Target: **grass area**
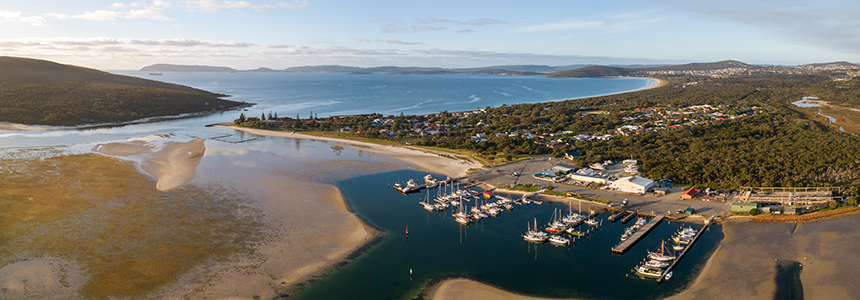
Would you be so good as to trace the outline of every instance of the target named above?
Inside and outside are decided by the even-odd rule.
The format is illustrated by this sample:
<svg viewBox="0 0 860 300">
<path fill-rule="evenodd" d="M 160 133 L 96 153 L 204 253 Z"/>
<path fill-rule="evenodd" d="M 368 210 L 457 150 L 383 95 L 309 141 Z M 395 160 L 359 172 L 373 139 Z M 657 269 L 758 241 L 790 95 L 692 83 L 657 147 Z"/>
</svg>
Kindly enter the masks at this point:
<svg viewBox="0 0 860 300">
<path fill-rule="evenodd" d="M 165 192 L 156 190 L 152 179 L 136 171 L 134 163 L 93 154 L 41 158 L 0 158 L 0 230 L 0 267 L 35 254 L 68 258 L 83 265 L 90 276 L 79 291 L 84 298 L 141 297 L 175 281 L 182 274 L 202 263 L 224 261 L 235 255 L 252 255 L 256 246 L 264 241 L 263 213 L 250 207 L 247 198 L 219 187 L 200 187 L 189 185 Z"/>
<path fill-rule="evenodd" d="M 513 187 L 507 186 L 503 186 L 502 188 L 509 190 L 515 190 L 529 192 L 536 192 L 542 189 L 537 187 L 532 184 L 518 184 Z"/>
<path fill-rule="evenodd" d="M 821 109 L 822 114 L 828 115 L 836 119 L 835 125 L 843 127 L 843 129 L 851 133 L 860 134 L 860 112 L 837 106 L 822 106 Z M 825 118 L 816 114 L 815 116 L 820 119 Z M 825 119 L 823 123 L 827 124 L 830 122 Z M 817 112 L 819 110 L 816 109 L 813 111 Z"/>
</svg>

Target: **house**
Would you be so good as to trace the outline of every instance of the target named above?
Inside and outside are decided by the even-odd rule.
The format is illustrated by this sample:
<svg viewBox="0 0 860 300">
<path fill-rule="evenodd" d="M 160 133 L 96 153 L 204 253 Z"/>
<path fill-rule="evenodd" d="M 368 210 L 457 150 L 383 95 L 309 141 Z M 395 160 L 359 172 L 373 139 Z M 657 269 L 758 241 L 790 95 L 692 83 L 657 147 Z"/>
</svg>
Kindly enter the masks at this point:
<svg viewBox="0 0 860 300">
<path fill-rule="evenodd" d="M 699 189 L 692 187 L 687 190 L 681 195 L 681 199 L 689 200 L 692 199 L 696 198 L 696 197 L 699 193 Z"/>
<path fill-rule="evenodd" d="M 577 157 L 579 157 L 582 155 L 577 151 L 573 151 L 571 152 L 567 152 L 564 157 L 565 159 L 572 160 Z"/>
</svg>

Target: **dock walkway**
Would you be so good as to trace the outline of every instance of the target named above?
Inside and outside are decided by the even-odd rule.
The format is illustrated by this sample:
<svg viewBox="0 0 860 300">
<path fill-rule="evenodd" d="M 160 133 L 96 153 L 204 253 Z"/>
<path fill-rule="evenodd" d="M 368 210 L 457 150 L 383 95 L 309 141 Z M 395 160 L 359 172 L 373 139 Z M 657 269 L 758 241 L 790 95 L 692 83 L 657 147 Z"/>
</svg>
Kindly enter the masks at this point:
<svg viewBox="0 0 860 300">
<path fill-rule="evenodd" d="M 665 215 L 663 214 L 659 214 L 647 223 L 638 231 L 631 236 L 625 241 L 624 241 L 612 248 L 613 253 L 622 254 L 628 250 L 631 247 L 637 243 L 640 239 L 646 235 L 655 227 L 661 222 Z"/>
<path fill-rule="evenodd" d="M 658 283 L 662 282 L 665 278 L 666 274 L 672 273 L 671 272 L 686 254 L 693 246 L 695 243 L 708 227 L 711 222 L 712 222 L 714 217 L 712 217 L 707 221 L 706 221 L 704 226 L 699 230 L 693 239 L 684 249 L 672 263 L 663 273 L 657 280 Z"/>
</svg>

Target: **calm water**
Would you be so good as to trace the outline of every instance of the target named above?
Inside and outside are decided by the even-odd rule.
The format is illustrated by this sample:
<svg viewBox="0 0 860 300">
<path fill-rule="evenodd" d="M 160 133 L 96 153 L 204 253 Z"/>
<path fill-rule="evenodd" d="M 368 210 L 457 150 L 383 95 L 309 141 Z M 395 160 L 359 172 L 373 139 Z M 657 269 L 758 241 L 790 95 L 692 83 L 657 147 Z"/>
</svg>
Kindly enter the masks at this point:
<svg viewBox="0 0 860 300">
<path fill-rule="evenodd" d="M 319 116 L 358 114 L 375 112 L 387 115 L 435 113 L 441 111 L 461 111 L 505 104 L 530 103 L 586 97 L 634 90 L 647 87 L 651 80 L 637 78 L 567 79 L 554 79 L 532 76 L 450 75 L 355 75 L 320 73 L 167 73 L 162 76 L 150 76 L 144 72 L 131 72 L 122 74 L 186 85 L 214 92 L 232 95 L 227 99 L 258 103 L 245 114 L 255 116 L 272 111 L 281 116 L 308 118 L 312 112 Z M 0 147 L 63 145 L 128 138 L 156 134 L 173 133 L 207 137 L 222 133 L 224 129 L 204 128 L 206 124 L 232 121 L 240 115 L 236 111 L 182 119 L 121 126 L 112 126 L 19 132 L 0 131 Z"/>
<path fill-rule="evenodd" d="M 624 228 L 633 224 L 610 223 L 607 214 L 600 215 L 604 225 L 590 236 L 569 247 L 556 247 L 550 244 L 536 245 L 523 241 L 520 236 L 526 229 L 526 224 L 537 218 L 539 225 L 547 224 L 555 207 L 567 211 L 568 207 L 560 204 L 522 205 L 497 217 L 466 228 L 455 222 L 449 213 L 427 212 L 417 203 L 425 194 L 402 195 L 388 189 L 386 184 L 413 178 L 419 179 L 426 173 L 404 170 L 338 181 L 337 185 L 343 192 L 356 213 L 388 233 L 383 241 L 345 266 L 299 290 L 289 299 L 408 299 L 416 296 L 431 279 L 443 276 L 464 276 L 520 293 L 545 296 L 608 299 L 639 299 L 658 298 L 678 292 L 692 280 L 723 237 L 719 225 L 707 231 L 676 269 L 672 280 L 659 285 L 653 280 L 644 280 L 635 276 L 625 277 L 646 255 L 646 250 L 655 250 L 663 239 L 667 239 L 684 224 L 664 222 L 623 256 L 613 255 L 610 248 L 618 243 Z M 408 240 L 404 229 L 409 228 Z M 410 268 L 414 272 L 410 281 Z"/>
</svg>

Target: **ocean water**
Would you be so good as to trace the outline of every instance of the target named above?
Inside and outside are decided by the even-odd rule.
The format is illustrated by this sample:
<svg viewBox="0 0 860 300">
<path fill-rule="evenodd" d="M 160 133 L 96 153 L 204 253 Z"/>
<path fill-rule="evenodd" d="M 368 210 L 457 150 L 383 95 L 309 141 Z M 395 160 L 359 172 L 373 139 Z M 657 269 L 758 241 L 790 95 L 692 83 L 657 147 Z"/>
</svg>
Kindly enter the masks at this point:
<svg viewBox="0 0 860 300">
<path fill-rule="evenodd" d="M 435 113 L 441 111 L 460 111 L 518 103 L 531 103 L 587 97 L 641 89 L 652 83 L 649 79 L 633 78 L 545 78 L 537 76 L 449 75 L 351 75 L 336 73 L 166 73 L 162 76 L 152 76 L 145 72 L 126 72 L 121 74 L 185 85 L 213 92 L 231 95 L 227 99 L 259 104 L 244 112 L 250 117 L 272 112 L 282 116 L 309 118 L 311 113 L 322 116 L 380 113 L 387 115 Z M 126 125 L 91 126 L 83 128 L 63 128 L 20 132 L 0 131 L 0 147 L 63 145 L 119 139 L 155 134 L 171 133 L 205 137 L 216 135 L 224 130 L 202 127 L 207 124 L 232 121 L 240 116 L 238 111 L 227 112 L 179 119 L 162 120 Z"/>
<path fill-rule="evenodd" d="M 450 212 L 428 212 L 418 203 L 426 194 L 420 193 L 405 196 L 387 188 L 388 183 L 405 181 L 410 178 L 421 179 L 426 173 L 408 170 L 403 170 L 339 181 L 336 186 L 341 189 L 355 212 L 374 226 L 386 231 L 385 239 L 352 261 L 290 295 L 288 299 L 410 299 L 418 296 L 431 280 L 446 277 L 467 277 L 518 293 L 551 297 L 573 297 L 593 299 L 658 299 L 679 292 L 692 282 L 723 236 L 719 224 L 708 229 L 678 265 L 671 280 L 658 284 L 652 279 L 641 279 L 630 272 L 647 254 L 647 250 L 653 251 L 683 225 L 698 229 L 702 226 L 664 221 L 624 255 L 614 255 L 610 248 L 618 243 L 625 228 L 634 225 L 608 222 L 608 212 L 597 217 L 604 222 L 600 228 L 582 224 L 581 230 L 593 228 L 592 234 L 569 247 L 558 247 L 548 244 L 537 245 L 526 242 L 519 236 L 526 231 L 527 224 L 536 221 L 541 228 L 551 219 L 554 209 L 558 208 L 566 213 L 570 208 L 563 204 L 545 202 L 541 205 L 533 204 L 519 206 L 496 217 L 465 227 L 455 222 Z"/>
</svg>

